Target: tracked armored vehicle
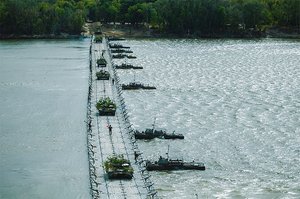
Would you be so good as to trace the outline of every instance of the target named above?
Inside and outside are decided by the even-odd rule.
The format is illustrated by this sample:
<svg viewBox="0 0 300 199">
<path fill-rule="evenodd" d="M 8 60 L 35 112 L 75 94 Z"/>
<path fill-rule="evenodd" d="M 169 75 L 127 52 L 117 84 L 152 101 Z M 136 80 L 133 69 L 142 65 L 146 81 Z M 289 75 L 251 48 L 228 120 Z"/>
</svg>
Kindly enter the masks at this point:
<svg viewBox="0 0 300 199">
<path fill-rule="evenodd" d="M 133 175 L 133 169 L 130 164 L 129 160 L 125 159 L 123 155 L 115 155 L 111 157 L 110 157 L 104 162 L 105 170 L 109 179 L 132 179 Z"/>
<path fill-rule="evenodd" d="M 109 72 L 104 70 L 99 70 L 101 71 L 97 72 L 96 73 L 97 80 L 109 80 L 110 76 Z"/>
<path fill-rule="evenodd" d="M 107 63 L 107 62 L 104 57 L 101 57 L 101 58 L 97 60 L 97 66 L 100 67 L 106 67 Z"/>
<path fill-rule="evenodd" d="M 102 98 L 97 102 L 96 107 L 98 109 L 100 117 L 101 116 L 114 116 L 116 111 L 116 104 L 108 97 L 106 98 Z"/>
</svg>

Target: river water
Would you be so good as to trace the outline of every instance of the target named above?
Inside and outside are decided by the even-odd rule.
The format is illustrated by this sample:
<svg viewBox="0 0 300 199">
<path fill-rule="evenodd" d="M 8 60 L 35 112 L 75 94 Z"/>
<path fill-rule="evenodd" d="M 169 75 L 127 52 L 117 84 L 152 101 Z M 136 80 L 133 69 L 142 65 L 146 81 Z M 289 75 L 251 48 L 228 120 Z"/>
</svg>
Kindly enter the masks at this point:
<svg viewBox="0 0 300 199">
<path fill-rule="evenodd" d="M 173 158 L 183 158 L 187 161 L 192 160 L 204 162 L 206 166 L 206 171 L 189 171 L 151 172 L 152 178 L 161 198 L 198 198 L 221 198 L 300 198 L 300 41 L 267 39 L 261 40 L 204 40 L 182 39 L 134 39 L 120 42 L 131 47 L 138 59 L 127 62 L 142 66 L 143 70 L 117 70 L 123 84 L 134 80 L 156 86 L 158 90 L 146 91 L 123 91 L 131 121 L 136 129 L 150 128 L 155 118 L 157 127 L 184 134 L 185 140 L 169 140 L 137 141 L 145 158 L 154 160 L 166 153 L 170 145 L 169 156 Z M 86 147 L 86 130 L 84 124 L 86 109 L 88 69 L 88 40 L 59 41 L 40 40 L 36 41 L 13 41 L 0 43 L 0 131 L 1 135 L 0 146 L 1 171 L 0 176 L 0 198 L 89 198 L 88 165 Z"/>
<path fill-rule="evenodd" d="M 89 40 L 27 40 L 19 41 L 0 41 L 0 132 L 1 136 L 0 143 L 0 198 L 7 199 L 24 198 L 28 199 L 37 198 L 90 198 L 88 164 L 86 141 L 86 131 L 85 124 L 88 82 L 88 62 Z"/>
<path fill-rule="evenodd" d="M 150 127 L 156 117 L 156 127 L 166 128 L 170 132 L 174 131 L 184 134 L 185 139 L 173 141 L 168 140 L 140 141 L 139 145 L 145 157 L 153 160 L 166 153 L 170 145 L 169 156 L 173 158 L 183 158 L 187 161 L 195 159 L 205 163 L 207 171 L 189 171 L 155 172 L 151 173 L 156 187 L 163 198 L 198 198 L 218 198 L 300 198 L 300 41 L 267 39 L 260 40 L 175 40 L 135 40 L 123 41 L 124 45 L 129 45 L 139 59 L 127 61 L 144 67 L 143 71 L 119 71 L 122 82 L 138 81 L 156 86 L 158 90 L 150 91 L 126 91 L 124 94 L 134 127 L 141 130 Z"/>
</svg>

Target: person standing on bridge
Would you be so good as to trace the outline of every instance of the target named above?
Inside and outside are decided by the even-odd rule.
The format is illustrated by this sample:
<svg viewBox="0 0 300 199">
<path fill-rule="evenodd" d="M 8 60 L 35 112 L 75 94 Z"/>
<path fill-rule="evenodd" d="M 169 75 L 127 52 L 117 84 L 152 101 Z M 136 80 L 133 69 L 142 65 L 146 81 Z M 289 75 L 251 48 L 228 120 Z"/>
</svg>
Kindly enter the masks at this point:
<svg viewBox="0 0 300 199">
<path fill-rule="evenodd" d="M 108 126 L 109 132 L 110 136 L 112 133 L 112 126 L 110 125 Z"/>
</svg>

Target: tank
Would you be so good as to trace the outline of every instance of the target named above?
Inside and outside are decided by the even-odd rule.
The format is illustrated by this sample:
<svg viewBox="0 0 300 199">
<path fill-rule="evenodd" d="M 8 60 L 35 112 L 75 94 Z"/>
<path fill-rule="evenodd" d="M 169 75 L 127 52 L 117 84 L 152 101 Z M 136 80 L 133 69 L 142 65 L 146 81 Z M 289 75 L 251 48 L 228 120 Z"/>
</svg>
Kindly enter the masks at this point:
<svg viewBox="0 0 300 199">
<path fill-rule="evenodd" d="M 159 129 L 145 129 L 147 130 L 143 131 L 140 132 L 136 130 L 134 133 L 136 139 L 148 139 L 148 140 L 156 138 L 167 139 L 184 139 L 184 136 L 181 134 L 175 134 L 175 130 L 172 134 L 167 133 L 165 130 Z"/>
<path fill-rule="evenodd" d="M 99 115 L 102 116 L 114 116 L 116 111 L 116 104 L 114 103 L 113 102 L 109 97 L 105 97 L 107 98 L 102 98 L 97 102 L 96 107 L 99 112 Z"/>
<path fill-rule="evenodd" d="M 156 87 L 152 86 L 150 86 L 146 85 L 146 86 L 140 83 L 132 82 L 128 84 L 122 84 L 122 90 L 130 90 L 145 89 L 156 89 Z"/>
<path fill-rule="evenodd" d="M 97 66 L 100 67 L 106 67 L 107 63 L 104 57 L 101 57 L 101 58 L 97 60 Z"/>
<path fill-rule="evenodd" d="M 97 72 L 96 73 L 97 80 L 109 80 L 110 76 L 109 72 L 104 70 L 99 70 L 101 71 Z"/>
<path fill-rule="evenodd" d="M 143 67 L 131 65 L 132 64 L 126 64 L 122 63 L 121 65 L 115 65 L 115 68 L 118 69 L 143 69 Z"/>
<path fill-rule="evenodd" d="M 102 36 L 95 36 L 95 42 L 98 43 L 102 43 Z"/>
<path fill-rule="evenodd" d="M 199 162 L 191 161 L 193 162 L 186 162 L 181 159 L 171 159 L 160 156 L 158 160 L 158 161 L 153 162 L 149 161 L 146 161 L 146 169 L 149 171 L 154 171 L 175 170 L 205 170 L 205 167 L 203 163 Z"/>
<path fill-rule="evenodd" d="M 111 157 L 110 157 L 104 162 L 105 170 L 109 179 L 132 179 L 133 175 L 133 169 L 130 164 L 129 160 L 125 159 L 123 155 L 115 155 Z"/>
</svg>

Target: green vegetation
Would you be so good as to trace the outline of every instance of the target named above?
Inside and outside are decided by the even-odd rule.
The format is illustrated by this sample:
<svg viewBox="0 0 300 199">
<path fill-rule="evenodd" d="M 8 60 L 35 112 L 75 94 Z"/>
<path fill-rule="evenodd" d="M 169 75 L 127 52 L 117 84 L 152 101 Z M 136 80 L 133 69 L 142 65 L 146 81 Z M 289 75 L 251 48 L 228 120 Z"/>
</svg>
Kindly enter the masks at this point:
<svg viewBox="0 0 300 199">
<path fill-rule="evenodd" d="M 160 32 L 186 35 L 191 34 L 202 35 L 220 33 L 239 33 L 245 30 L 251 30 L 262 31 L 272 26 L 288 29 L 300 30 L 300 0 L 21 0 L 0 0 L 0 34 L 58 34 L 63 33 L 76 34 L 80 33 L 83 25 L 86 20 L 99 21 L 103 23 L 119 23 L 123 24 L 128 23 L 133 26 L 140 25 L 146 25 Z"/>
<path fill-rule="evenodd" d="M 64 33 L 75 34 L 79 34 L 85 21 L 86 12 L 85 8 L 86 6 L 83 1 L 51 0 L 0 0 L 0 34 L 15 34 L 19 35 L 24 34 L 28 35 L 41 34 L 55 34 Z"/>
</svg>

